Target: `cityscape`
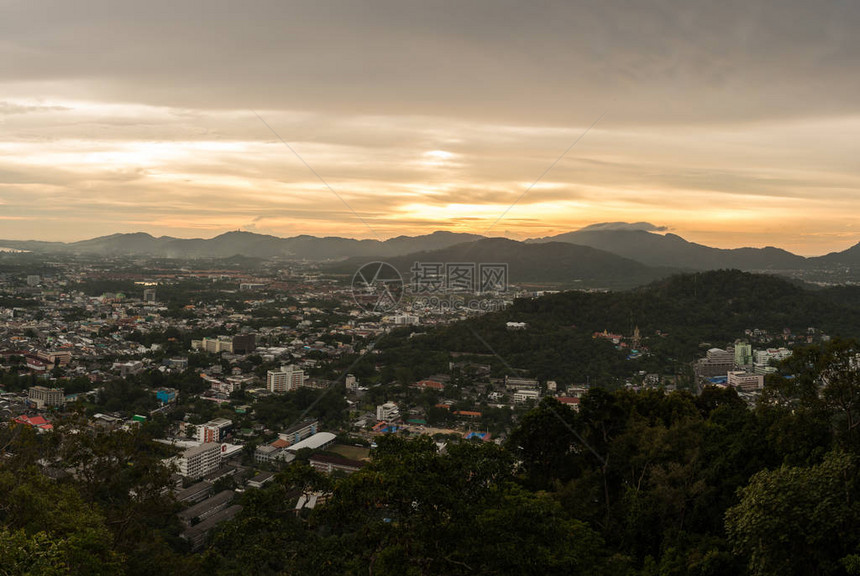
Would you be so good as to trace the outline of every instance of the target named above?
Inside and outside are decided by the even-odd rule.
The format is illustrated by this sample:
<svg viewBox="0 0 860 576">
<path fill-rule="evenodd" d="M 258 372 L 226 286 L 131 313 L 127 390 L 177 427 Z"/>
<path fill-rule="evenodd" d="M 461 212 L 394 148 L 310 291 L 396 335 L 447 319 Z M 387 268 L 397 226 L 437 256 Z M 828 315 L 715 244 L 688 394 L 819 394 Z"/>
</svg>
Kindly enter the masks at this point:
<svg viewBox="0 0 860 576">
<path fill-rule="evenodd" d="M 7 2 L 0 18 L 0 559 L 0 576 L 124 576 L 344 575 L 847 576 L 860 574 L 860 175 L 859 164 L 860 5 L 847 2 L 641 2 L 375 1 L 130 2 Z"/>
</svg>

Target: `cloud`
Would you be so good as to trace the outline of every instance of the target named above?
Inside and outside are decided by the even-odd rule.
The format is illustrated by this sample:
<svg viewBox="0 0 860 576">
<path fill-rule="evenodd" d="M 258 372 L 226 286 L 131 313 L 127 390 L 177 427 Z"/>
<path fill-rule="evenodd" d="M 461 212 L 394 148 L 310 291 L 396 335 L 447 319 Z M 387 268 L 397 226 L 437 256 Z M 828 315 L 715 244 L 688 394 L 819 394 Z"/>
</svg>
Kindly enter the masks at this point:
<svg viewBox="0 0 860 576">
<path fill-rule="evenodd" d="M 28 105 L 4 101 L 0 101 L 0 116 L 34 113 L 65 111 L 69 110 L 69 108 L 62 106 Z"/>
<path fill-rule="evenodd" d="M 203 15 L 196 5 L 161 0 L 147 3 L 82 0 L 78 2 L 22 2 L 3 13 L 4 63 L 0 70 L 0 81 L 27 89 L 52 83 L 66 86 L 68 95 L 80 98 L 98 94 L 112 100 L 190 109 L 301 110 L 349 114 L 422 115 L 557 123 L 580 123 L 608 108 L 614 122 L 651 124 L 840 114 L 857 110 L 860 7 L 857 3 L 754 0 L 713 3 L 672 0 L 632 3 L 621 0 L 531 4 L 503 0 L 403 2 L 398 1 L 299 3 L 263 1 L 240 6 L 228 0 L 212 0 Z"/>
<path fill-rule="evenodd" d="M 625 222 L 608 222 L 604 223 L 597 223 L 584 227 L 579 231 L 622 231 L 624 230 L 639 231 L 660 232 L 669 230 L 667 226 L 659 226 L 646 222 L 629 223 Z"/>
<path fill-rule="evenodd" d="M 719 229 L 738 241 L 760 242 L 766 228 L 773 244 L 800 231 L 812 239 L 852 230 L 860 194 L 857 148 L 860 120 L 860 3 L 759 0 L 710 2 L 675 0 L 525 3 L 508 0 L 402 2 L 387 0 L 288 3 L 266 0 L 240 6 L 230 0 L 212 0 L 205 11 L 187 3 L 84 0 L 75 3 L 41 0 L 9 6 L 0 24 L 5 58 L 0 63 L 0 204 L 6 217 L 2 235 L 71 238 L 139 229 L 178 236 L 255 226 L 274 234 L 316 233 L 367 236 L 362 218 L 383 236 L 446 229 L 481 232 L 516 202 L 500 224 L 513 235 L 541 236 L 597 222 L 663 223 L 674 231 L 717 238 Z M 348 204 L 348 209 L 255 117 L 256 110 Z M 533 182 L 605 111 L 603 119 L 532 189 Z"/>
</svg>

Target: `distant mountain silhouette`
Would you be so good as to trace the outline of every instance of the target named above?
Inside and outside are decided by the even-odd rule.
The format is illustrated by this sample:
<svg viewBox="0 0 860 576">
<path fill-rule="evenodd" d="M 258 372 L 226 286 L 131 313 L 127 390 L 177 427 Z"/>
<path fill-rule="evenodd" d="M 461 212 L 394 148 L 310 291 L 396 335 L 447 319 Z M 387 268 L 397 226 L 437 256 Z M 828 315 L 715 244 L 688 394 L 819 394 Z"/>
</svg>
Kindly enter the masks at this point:
<svg viewBox="0 0 860 576">
<path fill-rule="evenodd" d="M 606 227 L 594 225 L 579 230 L 544 238 L 530 240 L 531 243 L 562 242 L 587 246 L 607 251 L 652 266 L 669 266 L 693 270 L 734 269 L 753 271 L 801 269 L 807 265 L 807 259 L 778 248 L 771 247 L 759 248 L 719 249 L 690 242 L 674 234 L 658 234 L 643 229 Z"/>
<path fill-rule="evenodd" d="M 169 237 L 156 238 L 147 233 L 140 232 L 125 234 L 115 234 L 67 244 L 61 249 L 79 253 L 116 254 L 157 254 L 162 247 L 177 239 Z"/>
<path fill-rule="evenodd" d="M 860 267 L 860 242 L 852 247 L 843 251 L 830 253 L 823 256 L 810 258 L 809 260 L 814 263 L 821 264 L 842 265 L 854 267 Z"/>
<path fill-rule="evenodd" d="M 166 236 L 156 237 L 146 233 L 115 234 L 72 243 L 0 240 L 0 247 L 32 251 L 36 253 L 72 253 L 85 255 L 114 256 L 128 255 L 183 259 L 206 258 L 226 258 L 237 256 L 265 258 L 278 257 L 314 261 L 343 260 L 349 258 L 374 258 L 385 259 L 425 251 L 442 250 L 456 245 L 485 239 L 480 235 L 438 231 L 428 235 L 400 236 L 383 241 L 372 239 L 361 240 L 339 237 L 318 237 L 303 235 L 287 238 L 242 231 L 233 231 L 208 239 L 183 239 Z M 860 243 L 846 250 L 818 257 L 806 258 L 776 247 L 721 249 L 690 242 L 673 233 L 660 233 L 666 229 L 646 222 L 610 222 L 594 224 L 581 229 L 549 237 L 526 240 L 523 244 L 509 239 L 507 245 L 512 254 L 526 254 L 517 244 L 530 245 L 560 243 L 597 249 L 651 267 L 698 271 L 722 269 L 737 269 L 745 271 L 793 272 L 798 271 L 842 271 L 845 280 L 856 280 L 860 271 Z M 564 276 L 558 270 L 541 272 L 541 277 Z M 550 261 L 541 259 L 541 265 L 550 266 Z M 560 250 L 559 256 L 570 257 Z"/>
<path fill-rule="evenodd" d="M 61 252 L 92 255 L 117 256 L 124 255 L 147 256 L 183 259 L 190 258 L 228 258 L 232 256 L 242 256 L 266 258 L 282 257 L 320 261 L 360 256 L 388 257 L 424 250 L 432 250 L 481 238 L 477 235 L 446 232 L 437 232 L 427 235 L 413 237 L 399 236 L 385 241 L 330 237 L 321 238 L 307 235 L 286 238 L 241 231 L 233 231 L 208 239 L 181 239 L 167 236 L 157 237 L 144 233 L 115 234 L 72 243 L 51 243 L 32 241 L 0 240 L 0 246 L 37 252 Z"/>
</svg>

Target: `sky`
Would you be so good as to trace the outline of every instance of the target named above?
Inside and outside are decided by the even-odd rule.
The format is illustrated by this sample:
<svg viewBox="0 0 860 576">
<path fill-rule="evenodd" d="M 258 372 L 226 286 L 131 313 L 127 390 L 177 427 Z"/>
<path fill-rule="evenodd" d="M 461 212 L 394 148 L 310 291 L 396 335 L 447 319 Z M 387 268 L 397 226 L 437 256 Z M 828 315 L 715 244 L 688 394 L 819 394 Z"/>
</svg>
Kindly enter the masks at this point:
<svg viewBox="0 0 860 576">
<path fill-rule="evenodd" d="M 0 238 L 73 241 L 119 232 L 206 238 L 237 229 L 283 236 L 306 234 L 380 239 L 446 230 L 520 239 L 554 235 L 600 222 L 647 222 L 692 241 L 720 247 L 775 245 L 806 256 L 845 249 L 860 241 L 860 5 L 854 1 L 534 1 L 250 1 L 164 2 L 0 0 Z"/>
</svg>

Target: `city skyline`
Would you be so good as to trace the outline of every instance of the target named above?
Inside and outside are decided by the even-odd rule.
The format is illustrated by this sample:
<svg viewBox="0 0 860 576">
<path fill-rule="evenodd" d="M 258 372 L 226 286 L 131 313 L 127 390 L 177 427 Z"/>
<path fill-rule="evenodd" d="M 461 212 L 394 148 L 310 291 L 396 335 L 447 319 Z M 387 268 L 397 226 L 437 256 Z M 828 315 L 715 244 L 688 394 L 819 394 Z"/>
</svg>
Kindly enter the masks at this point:
<svg viewBox="0 0 860 576">
<path fill-rule="evenodd" d="M 857 225 L 860 173 L 856 160 L 860 133 L 859 6 L 833 2 L 824 4 L 751 2 L 738 6 L 664 2 L 638 7 L 619 2 L 526 6 L 500 2 L 400 4 L 391 2 L 306 4 L 260 3 L 240 7 L 216 1 L 204 12 L 185 4 L 118 4 L 89 1 L 73 5 L 45 3 L 11 5 L 0 27 L 4 60 L 0 72 L 0 238 L 72 241 L 121 232 L 207 238 L 238 229 L 287 237 L 302 234 L 380 239 L 445 230 L 521 239 L 554 235 L 599 222 L 647 222 L 697 243 L 724 248 L 773 245 L 804 256 L 843 250 L 860 241 Z"/>
</svg>

